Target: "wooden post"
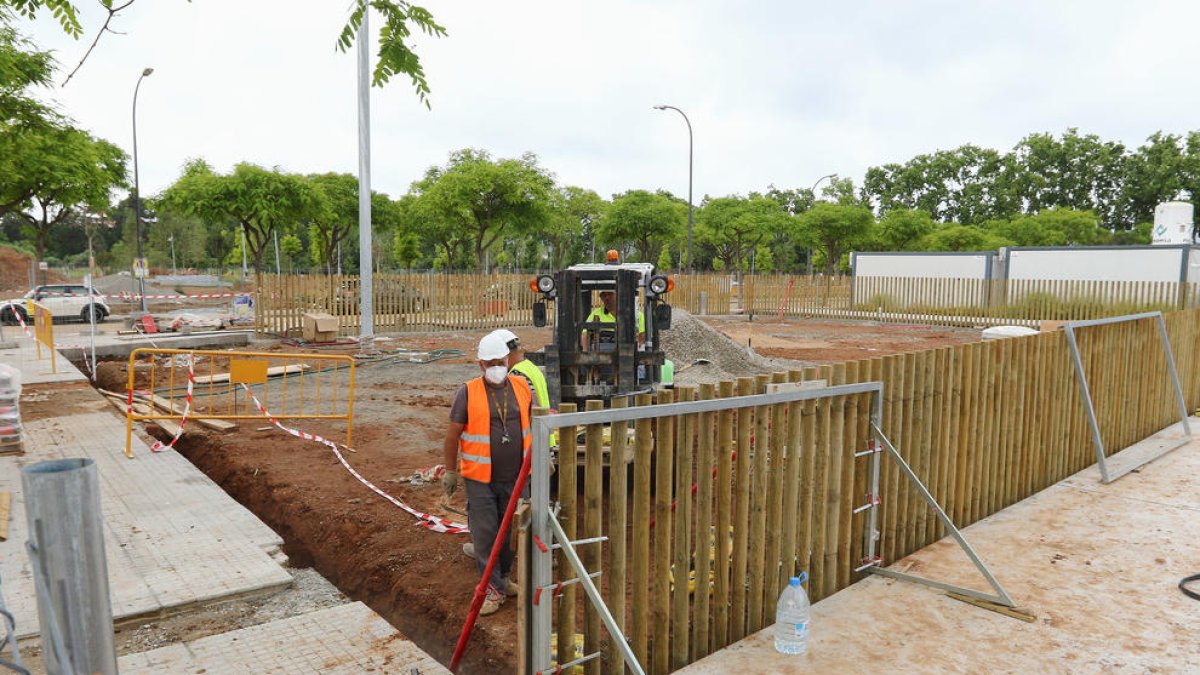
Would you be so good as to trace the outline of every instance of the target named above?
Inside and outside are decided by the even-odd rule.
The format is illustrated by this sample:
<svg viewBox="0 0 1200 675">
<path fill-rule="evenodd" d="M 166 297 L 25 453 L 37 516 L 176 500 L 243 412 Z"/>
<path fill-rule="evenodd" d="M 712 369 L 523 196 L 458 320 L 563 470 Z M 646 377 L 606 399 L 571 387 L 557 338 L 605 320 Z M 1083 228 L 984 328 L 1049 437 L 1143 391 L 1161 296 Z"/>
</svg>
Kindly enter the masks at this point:
<svg viewBox="0 0 1200 675">
<path fill-rule="evenodd" d="M 671 568 L 672 513 L 671 509 L 674 466 L 673 454 L 676 417 L 660 417 L 656 419 L 657 425 L 655 463 L 655 494 L 653 583 L 654 588 L 652 672 L 662 675 L 670 671 Z M 674 391 L 667 389 L 658 391 L 658 403 L 667 404 L 674 402 Z"/>
<path fill-rule="evenodd" d="M 858 418 L 861 395 L 844 397 L 843 426 L 843 443 L 841 451 L 842 478 L 840 489 L 841 499 L 839 503 L 839 530 L 837 542 L 838 559 L 837 572 L 837 590 L 850 585 L 851 570 L 858 565 L 851 560 L 851 550 L 854 532 L 853 519 L 853 509 L 865 499 L 865 489 L 860 492 L 854 489 L 857 482 L 855 453 L 859 449 L 858 434 Z M 846 373 L 844 383 L 855 383 L 860 381 L 860 370 L 865 364 L 859 360 L 845 363 Z"/>
<path fill-rule="evenodd" d="M 786 454 L 783 472 L 784 494 L 781 508 L 782 538 L 780 545 L 781 565 L 780 583 L 784 584 L 797 573 L 797 543 L 799 539 L 801 514 L 798 513 L 801 476 L 801 466 L 800 447 L 802 437 L 801 426 L 801 402 L 794 402 L 786 405 L 786 431 L 782 432 Z M 802 371 L 790 370 L 787 378 L 789 382 L 800 383 L 804 377 Z"/>
<path fill-rule="evenodd" d="M 881 543 L 881 555 L 886 565 L 896 560 L 897 544 L 897 524 L 901 499 L 899 477 L 899 469 L 896 463 L 885 457 L 882 466 L 881 487 L 883 494 L 883 503 Z M 903 417 L 904 367 L 904 355 L 884 356 L 884 401 L 883 428 L 886 436 L 894 443 L 900 442 Z"/>
<path fill-rule="evenodd" d="M 749 531 L 750 527 L 750 443 L 752 419 L 752 411 L 748 408 L 741 408 L 736 413 L 737 425 L 736 429 L 737 439 L 735 482 L 736 495 L 734 504 L 733 533 L 734 537 L 731 587 L 732 595 L 730 643 L 740 640 L 746 635 L 746 591 Z M 737 389 L 739 396 L 749 396 L 753 390 L 753 380 L 749 378 L 738 378 Z"/>
<path fill-rule="evenodd" d="M 623 630 L 626 625 L 627 533 L 628 472 L 630 467 L 626 464 L 628 421 L 613 422 L 610 431 L 610 470 L 608 509 L 609 514 L 608 535 L 608 546 L 609 562 L 606 574 L 607 601 L 609 608 L 617 623 Z M 615 675 L 623 675 L 625 668 L 623 658 L 616 641 L 625 639 L 625 635 L 610 635 L 606 651 L 607 671 Z M 616 409 L 625 408 L 628 404 L 627 397 L 622 396 L 611 399 L 611 408 Z"/>
<path fill-rule="evenodd" d="M 713 503 L 713 440 L 715 413 L 707 412 L 699 415 L 696 470 L 697 482 L 695 517 L 695 540 L 694 553 L 696 580 L 694 620 L 694 636 L 690 661 L 696 661 L 710 654 L 709 642 L 710 636 L 712 586 L 710 581 L 712 566 L 712 550 L 715 534 L 712 527 Z M 713 400 L 715 391 L 711 383 L 700 384 L 700 400 Z M 727 452 L 729 446 L 724 446 L 720 451 Z"/>
<path fill-rule="evenodd" d="M 831 483 L 830 475 L 832 399 L 822 398 L 816 404 L 816 414 L 815 460 L 813 478 L 814 491 L 812 496 L 813 516 L 811 527 L 811 570 L 809 586 L 811 599 L 815 602 L 825 597 L 826 558 L 827 532 L 827 523 L 830 511 L 828 504 Z M 820 378 L 832 384 L 832 369 L 828 366 L 822 366 L 820 370 Z"/>
<path fill-rule="evenodd" d="M 603 424 L 590 424 L 586 426 L 584 508 L 584 538 L 594 538 L 602 535 L 603 446 Z M 600 650 L 601 645 L 602 627 L 598 610 L 592 602 L 587 602 L 584 620 L 585 653 L 589 654 Z M 602 551 L 600 544 L 589 544 L 581 547 L 580 554 L 585 567 L 590 573 L 601 570 Z M 585 672 L 589 675 L 599 675 L 601 663 L 598 658 L 585 663 Z M 589 400 L 586 404 L 586 411 L 600 411 L 605 408 L 602 400 Z"/>
<path fill-rule="evenodd" d="M 731 525 L 733 466 L 733 411 L 723 410 L 717 414 L 716 479 L 716 530 L 714 535 L 716 548 L 713 607 L 714 613 L 713 622 L 712 651 L 719 650 L 730 643 L 730 619 L 729 614 L 731 553 L 730 531 Z M 721 398 L 731 398 L 734 393 L 734 383 L 730 381 L 719 382 L 719 393 Z"/>
<path fill-rule="evenodd" d="M 558 496 L 560 506 L 559 519 L 568 539 L 576 540 L 577 504 L 578 487 L 577 482 L 578 467 L 577 426 L 561 427 L 559 443 Z M 566 663 L 576 658 L 575 646 L 576 586 L 572 585 L 563 589 L 558 608 L 557 623 L 557 657 L 559 663 Z M 557 569 L 563 582 L 574 577 L 573 569 L 560 549 Z M 560 405 L 560 411 L 565 413 L 576 412 L 576 404 L 565 403 Z"/>
<path fill-rule="evenodd" d="M 811 572 L 813 564 L 814 512 L 816 445 L 816 401 L 810 400 L 801 404 L 800 473 L 800 486 L 797 518 L 799 522 L 796 547 L 797 571 Z M 818 379 L 818 370 L 814 367 L 809 367 L 804 370 L 804 379 L 810 381 Z M 810 582 L 810 589 L 815 588 Z"/>
<path fill-rule="evenodd" d="M 764 605 L 763 598 L 765 566 L 766 506 L 769 484 L 767 478 L 769 463 L 770 413 L 768 406 L 756 406 L 754 410 L 754 431 L 752 464 L 749 555 L 749 591 L 747 625 L 747 634 L 755 632 L 762 626 Z M 755 393 L 764 393 L 770 376 L 757 376 L 755 384 Z"/>
<path fill-rule="evenodd" d="M 785 446 L 787 442 L 785 423 L 786 404 L 778 404 L 770 407 L 770 455 L 763 460 L 770 459 L 767 477 L 769 489 L 766 507 L 766 541 L 762 619 L 765 625 L 773 621 L 774 609 L 781 589 L 781 553 L 783 538 L 783 513 L 786 470 Z M 772 375 L 772 383 L 783 384 L 787 379 L 787 372 L 777 372 Z"/>
<path fill-rule="evenodd" d="M 689 586 L 690 558 L 692 551 L 690 537 L 693 476 L 693 434 L 695 423 L 695 415 L 685 415 L 677 419 L 678 428 L 675 440 L 675 466 L 673 550 L 674 587 L 672 591 L 671 624 L 671 670 L 680 669 L 689 663 L 689 617 L 690 599 Z M 678 401 L 689 402 L 694 399 L 695 388 L 690 387 L 677 387 Z"/>
<path fill-rule="evenodd" d="M 838 565 L 842 562 L 839 555 L 839 549 L 842 507 L 842 501 L 850 496 L 844 494 L 842 480 L 844 470 L 844 447 L 846 396 L 840 396 L 831 400 L 830 421 L 830 440 L 827 453 L 828 457 L 827 486 L 825 505 L 825 519 L 824 542 L 825 556 L 821 586 L 821 598 L 834 594 L 838 588 Z M 835 386 L 846 383 L 846 363 L 840 363 L 833 366 L 830 384 Z"/>
<path fill-rule="evenodd" d="M 648 645 L 650 609 L 650 525 L 652 518 L 650 510 L 651 478 L 651 467 L 654 446 L 653 419 L 642 419 L 635 422 L 636 453 L 634 463 L 633 513 L 632 532 L 632 576 L 631 599 L 632 645 L 639 662 L 644 665 L 649 663 Z M 652 404 L 652 397 L 647 394 L 637 396 L 637 406 L 647 406 Z"/>
</svg>

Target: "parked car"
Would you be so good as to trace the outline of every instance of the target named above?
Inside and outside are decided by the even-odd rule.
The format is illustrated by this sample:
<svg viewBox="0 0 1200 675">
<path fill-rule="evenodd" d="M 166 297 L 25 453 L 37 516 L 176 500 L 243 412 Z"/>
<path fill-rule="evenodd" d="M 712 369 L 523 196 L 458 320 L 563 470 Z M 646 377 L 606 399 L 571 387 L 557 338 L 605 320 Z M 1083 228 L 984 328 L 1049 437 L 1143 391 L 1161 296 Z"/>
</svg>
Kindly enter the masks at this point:
<svg viewBox="0 0 1200 675">
<path fill-rule="evenodd" d="M 396 281 L 375 279 L 373 283 L 375 312 L 391 312 L 398 308 L 401 313 L 421 311 L 428 308 L 429 302 L 419 290 Z M 343 283 L 337 290 L 334 309 L 350 310 L 357 313 L 360 300 L 360 291 L 357 284 L 352 285 Z"/>
<path fill-rule="evenodd" d="M 96 323 L 102 322 L 112 312 L 103 297 L 94 290 L 81 285 L 62 284 L 39 286 L 25 294 L 22 298 L 0 302 L 0 320 L 10 325 L 18 323 L 17 314 L 28 324 L 29 318 L 26 301 L 32 299 L 48 308 L 55 319 L 70 318 L 79 318 L 86 322 L 91 320 L 89 312 L 94 313 Z"/>
</svg>

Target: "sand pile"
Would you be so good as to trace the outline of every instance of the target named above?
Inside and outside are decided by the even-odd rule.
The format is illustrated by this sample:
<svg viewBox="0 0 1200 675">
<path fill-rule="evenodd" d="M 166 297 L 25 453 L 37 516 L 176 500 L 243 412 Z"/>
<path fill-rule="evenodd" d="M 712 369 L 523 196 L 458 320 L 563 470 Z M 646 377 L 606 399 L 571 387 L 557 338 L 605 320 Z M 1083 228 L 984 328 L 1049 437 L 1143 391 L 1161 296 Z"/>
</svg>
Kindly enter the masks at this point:
<svg viewBox="0 0 1200 675">
<path fill-rule="evenodd" d="M 676 383 L 689 385 L 725 380 L 788 369 L 789 365 L 783 361 L 761 357 L 744 346 L 736 344 L 724 334 L 683 310 L 673 307 L 672 328 L 663 333 L 663 346 L 666 356 L 676 364 Z M 706 359 L 712 363 L 691 365 L 699 359 Z"/>
</svg>

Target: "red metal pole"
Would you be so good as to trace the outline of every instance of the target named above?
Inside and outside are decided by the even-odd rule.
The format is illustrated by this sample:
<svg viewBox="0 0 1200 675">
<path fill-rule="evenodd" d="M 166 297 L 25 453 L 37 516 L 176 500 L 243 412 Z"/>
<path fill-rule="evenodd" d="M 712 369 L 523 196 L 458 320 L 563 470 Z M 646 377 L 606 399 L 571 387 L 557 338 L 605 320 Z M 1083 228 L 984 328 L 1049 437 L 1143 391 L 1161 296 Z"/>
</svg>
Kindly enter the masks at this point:
<svg viewBox="0 0 1200 675">
<path fill-rule="evenodd" d="M 795 280 L 794 276 L 790 276 L 784 299 L 781 304 L 777 318 L 777 321 L 782 321 L 785 309 L 790 298 L 790 294 Z"/>
<path fill-rule="evenodd" d="M 487 586 L 498 559 L 501 548 L 505 543 L 511 522 L 531 469 L 531 454 L 526 452 L 521 469 L 486 565 L 479 583 L 476 588 L 467 617 L 455 649 L 450 666 L 451 672 L 457 672 L 486 595 Z M 499 589 L 501 593 L 505 589 Z"/>
</svg>

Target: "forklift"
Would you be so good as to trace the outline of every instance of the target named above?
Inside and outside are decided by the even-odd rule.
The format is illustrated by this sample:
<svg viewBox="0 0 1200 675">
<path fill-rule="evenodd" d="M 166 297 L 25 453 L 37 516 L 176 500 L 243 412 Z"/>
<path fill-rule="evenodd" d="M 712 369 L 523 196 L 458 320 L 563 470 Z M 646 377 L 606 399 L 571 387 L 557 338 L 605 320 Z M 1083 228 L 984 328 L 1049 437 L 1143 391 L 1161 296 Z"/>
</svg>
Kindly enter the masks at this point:
<svg viewBox="0 0 1200 675">
<path fill-rule="evenodd" d="M 674 281 L 648 263 L 620 263 L 616 251 L 608 251 L 606 264 L 579 264 L 556 273 L 538 275 L 531 283 L 531 288 L 541 296 L 533 305 L 534 326 L 547 326 L 547 301 L 554 303 L 553 341 L 539 352 L 531 352 L 528 356 L 544 369 L 551 406 L 556 408 L 562 403 L 575 403 L 581 411 L 589 400 L 601 400 L 608 406 L 612 398 L 653 392 L 660 382 L 665 358 L 661 341 L 662 332 L 671 328 L 671 307 L 663 297 L 674 288 Z M 606 321 L 598 320 L 593 308 L 599 305 L 599 294 L 615 293 L 614 309 Z"/>
</svg>

